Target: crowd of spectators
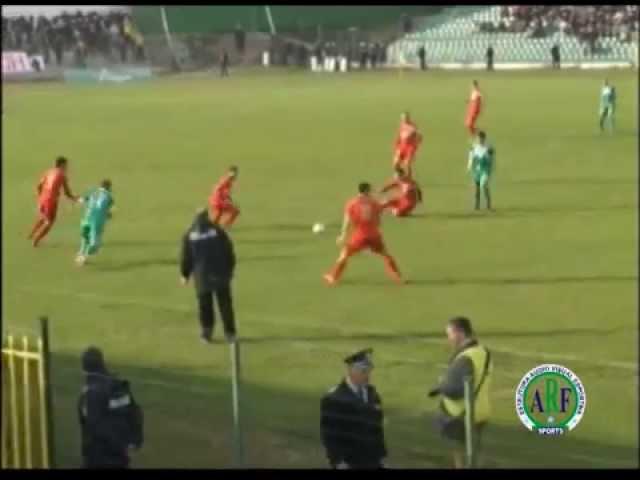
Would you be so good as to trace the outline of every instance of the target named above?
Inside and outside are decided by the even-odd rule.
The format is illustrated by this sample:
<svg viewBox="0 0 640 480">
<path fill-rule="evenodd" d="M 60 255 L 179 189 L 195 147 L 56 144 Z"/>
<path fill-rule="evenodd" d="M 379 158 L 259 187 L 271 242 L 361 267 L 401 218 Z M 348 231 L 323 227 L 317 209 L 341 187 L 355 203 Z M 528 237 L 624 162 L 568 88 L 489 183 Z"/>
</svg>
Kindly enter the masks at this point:
<svg viewBox="0 0 640 480">
<path fill-rule="evenodd" d="M 75 66 L 81 67 L 86 66 L 87 59 L 91 56 L 101 57 L 112 62 L 143 61 L 145 55 L 142 35 L 135 29 L 128 14 L 116 11 L 105 13 L 89 12 L 66 13 L 50 18 L 40 16 L 2 17 L 2 51 L 13 50 L 23 51 L 30 55 L 42 55 L 46 66 L 55 58 L 55 64 L 62 66 L 70 53 Z"/>
<path fill-rule="evenodd" d="M 637 5 L 609 5 L 573 6 L 551 5 L 539 6 L 531 5 L 501 6 L 501 18 L 498 24 L 486 23 L 479 26 L 482 32 L 501 32 L 524 33 L 533 38 L 545 37 L 557 31 L 576 37 L 584 44 L 595 45 L 600 38 L 607 37 L 613 37 L 623 42 L 632 42 L 634 32 L 638 33 L 639 25 L 639 9 Z"/>
</svg>

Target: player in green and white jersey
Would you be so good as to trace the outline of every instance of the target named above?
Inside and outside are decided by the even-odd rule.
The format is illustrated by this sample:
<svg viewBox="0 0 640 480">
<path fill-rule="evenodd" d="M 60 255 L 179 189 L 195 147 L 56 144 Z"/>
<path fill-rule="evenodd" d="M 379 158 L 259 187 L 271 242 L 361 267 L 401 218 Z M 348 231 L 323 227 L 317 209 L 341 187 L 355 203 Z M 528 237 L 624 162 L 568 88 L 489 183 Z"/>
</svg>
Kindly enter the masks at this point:
<svg viewBox="0 0 640 480">
<path fill-rule="evenodd" d="M 609 84 L 609 80 L 605 79 L 600 95 L 599 124 L 601 132 L 604 132 L 606 123 L 608 123 L 610 131 L 614 131 L 615 123 L 614 119 L 616 100 L 616 91 L 614 86 Z"/>
<path fill-rule="evenodd" d="M 480 204 L 481 190 L 484 195 L 487 209 L 492 211 L 490 188 L 490 179 L 495 171 L 495 151 L 493 147 L 486 142 L 486 133 L 480 130 L 477 135 L 476 140 L 469 153 L 467 169 L 471 172 L 473 181 L 475 186 L 475 209 L 480 210 Z"/>
<path fill-rule="evenodd" d="M 85 205 L 85 210 L 81 225 L 81 245 L 75 261 L 80 265 L 84 265 L 89 256 L 97 253 L 102 243 L 102 237 L 106 223 L 111 217 L 111 210 L 114 204 L 111 181 L 107 179 L 102 181 L 100 187 L 92 190 L 82 197 L 83 202 Z"/>
</svg>

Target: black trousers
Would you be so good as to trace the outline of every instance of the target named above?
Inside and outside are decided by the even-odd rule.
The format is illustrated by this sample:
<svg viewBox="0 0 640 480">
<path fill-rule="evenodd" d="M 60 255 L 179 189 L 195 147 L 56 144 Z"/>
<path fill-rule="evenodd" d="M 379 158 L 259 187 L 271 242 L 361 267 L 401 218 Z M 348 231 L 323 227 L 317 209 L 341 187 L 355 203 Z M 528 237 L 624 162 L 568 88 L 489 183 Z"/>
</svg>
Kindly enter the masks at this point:
<svg viewBox="0 0 640 480">
<path fill-rule="evenodd" d="M 369 462 L 355 463 L 348 463 L 348 469 L 353 470 L 371 470 L 384 469 L 380 461 L 373 460 Z M 337 465 L 332 463 L 330 465 L 332 469 L 337 469 Z"/>
<path fill-rule="evenodd" d="M 95 457 L 89 456 L 84 456 L 83 459 L 82 469 L 130 469 L 130 462 L 129 458 L 122 458 L 117 461 L 112 460 L 107 462 L 103 457 L 99 456 Z"/>
<path fill-rule="evenodd" d="M 235 322 L 235 318 L 230 284 L 226 284 L 219 286 L 213 290 L 198 292 L 197 296 L 199 312 L 199 319 L 203 331 L 213 332 L 215 323 L 214 298 L 217 299 L 219 309 L 223 324 L 225 335 L 235 335 L 236 331 Z"/>
</svg>

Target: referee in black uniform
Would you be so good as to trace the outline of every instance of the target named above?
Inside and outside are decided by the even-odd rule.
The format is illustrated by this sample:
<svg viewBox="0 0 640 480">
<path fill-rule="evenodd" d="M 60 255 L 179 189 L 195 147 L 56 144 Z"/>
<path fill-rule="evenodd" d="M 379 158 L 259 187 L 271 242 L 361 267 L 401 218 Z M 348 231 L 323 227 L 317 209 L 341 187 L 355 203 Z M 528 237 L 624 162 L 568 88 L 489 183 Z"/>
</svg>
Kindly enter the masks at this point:
<svg viewBox="0 0 640 480">
<path fill-rule="evenodd" d="M 223 228 L 211 220 L 209 210 L 203 209 L 197 215 L 182 240 L 181 269 L 181 281 L 184 286 L 193 276 L 197 295 L 200 323 L 202 328 L 201 337 L 205 343 L 212 343 L 214 325 L 215 321 L 214 306 L 214 297 L 217 299 L 227 341 L 234 342 L 236 333 L 235 320 L 232 298 L 231 285 L 236 261 L 232 241 Z"/>
<path fill-rule="evenodd" d="M 371 358 L 372 350 L 368 349 L 356 353 L 346 358 L 347 374 L 343 381 L 329 391 L 321 400 L 321 437 L 331 467 L 335 469 L 377 469 L 384 468 L 383 461 L 387 454 L 384 437 L 383 422 L 384 418 L 381 399 L 374 386 L 369 383 L 370 375 L 373 365 Z"/>
</svg>

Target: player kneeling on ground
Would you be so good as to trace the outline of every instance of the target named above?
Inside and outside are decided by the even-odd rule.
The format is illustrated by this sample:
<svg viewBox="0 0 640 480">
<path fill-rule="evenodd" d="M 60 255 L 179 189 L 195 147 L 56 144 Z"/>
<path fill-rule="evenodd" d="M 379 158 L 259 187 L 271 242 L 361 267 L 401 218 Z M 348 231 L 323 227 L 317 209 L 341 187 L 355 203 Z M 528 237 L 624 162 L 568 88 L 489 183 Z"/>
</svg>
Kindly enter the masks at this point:
<svg viewBox="0 0 640 480">
<path fill-rule="evenodd" d="M 82 197 L 82 201 L 85 205 L 85 211 L 81 226 L 81 246 L 76 258 L 77 265 L 83 265 L 87 262 L 88 257 L 97 253 L 102 243 L 102 237 L 106 223 L 111 217 L 111 210 L 114 204 L 114 200 L 112 194 L 112 184 L 110 180 L 106 179 L 102 181 L 100 187 L 91 191 Z"/>
<path fill-rule="evenodd" d="M 383 203 L 383 208 L 390 208 L 393 215 L 399 217 L 404 217 L 410 215 L 417 205 L 422 202 L 422 192 L 416 182 L 410 178 L 402 168 L 396 168 L 395 178 L 382 188 L 381 193 L 385 193 L 394 190 L 399 191 L 397 195 Z"/>
</svg>

